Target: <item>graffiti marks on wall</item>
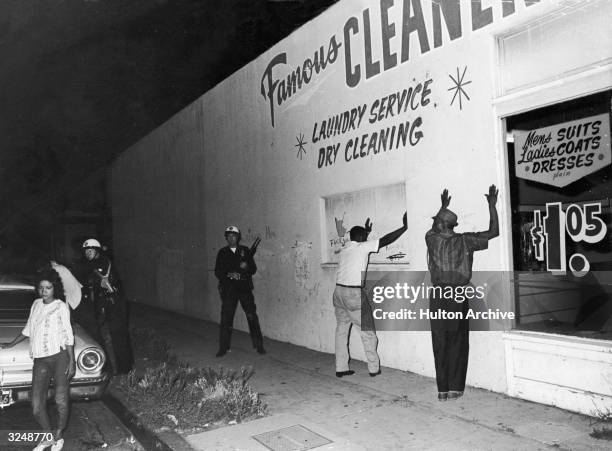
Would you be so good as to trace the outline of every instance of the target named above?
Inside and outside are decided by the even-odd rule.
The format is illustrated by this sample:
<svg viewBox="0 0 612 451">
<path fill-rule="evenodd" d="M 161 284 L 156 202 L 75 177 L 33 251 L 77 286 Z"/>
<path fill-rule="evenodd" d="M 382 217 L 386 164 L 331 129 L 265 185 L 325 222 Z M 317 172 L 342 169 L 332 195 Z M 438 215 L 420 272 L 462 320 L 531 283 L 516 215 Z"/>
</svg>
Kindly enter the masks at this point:
<svg viewBox="0 0 612 451">
<path fill-rule="evenodd" d="M 269 225 L 266 225 L 265 229 L 265 233 L 266 239 L 275 239 L 277 234 L 276 233 Z"/>
<path fill-rule="evenodd" d="M 448 75 L 452 81 L 454 85 L 447 89 L 453 94 L 452 99 L 450 105 L 452 106 L 456 99 L 458 99 L 459 110 L 462 110 L 462 97 L 464 96 L 469 102 L 470 98 L 465 90 L 465 86 L 473 82 L 465 79 L 466 72 L 467 70 L 467 66 L 465 66 L 461 75 L 459 67 L 456 68 L 456 77 L 453 77 L 453 75 Z"/>
<path fill-rule="evenodd" d="M 242 240 L 243 244 L 248 245 L 253 242 L 259 237 L 263 236 L 265 240 L 273 240 L 277 238 L 277 231 L 273 229 L 273 227 L 269 225 L 265 225 L 265 227 L 263 231 L 260 229 L 253 227 L 254 228 L 249 227 L 243 232 L 242 236 Z"/>
<path fill-rule="evenodd" d="M 292 247 L 294 251 L 294 273 L 296 285 L 300 288 L 305 289 L 307 288 L 307 283 L 310 277 L 310 271 L 309 254 L 312 247 L 312 242 L 306 242 L 296 241 Z"/>
<path fill-rule="evenodd" d="M 336 231 L 338 236 L 338 238 L 340 238 L 344 237 L 347 231 L 347 230 L 344 226 L 344 220 L 346 213 L 347 212 L 344 212 L 342 218 L 338 218 L 334 217 L 336 227 Z"/>
<path fill-rule="evenodd" d="M 400 260 L 406 257 L 406 254 L 403 252 L 398 252 L 400 253 L 393 254 L 386 257 L 388 261 L 389 260 L 392 261 Z"/>
</svg>

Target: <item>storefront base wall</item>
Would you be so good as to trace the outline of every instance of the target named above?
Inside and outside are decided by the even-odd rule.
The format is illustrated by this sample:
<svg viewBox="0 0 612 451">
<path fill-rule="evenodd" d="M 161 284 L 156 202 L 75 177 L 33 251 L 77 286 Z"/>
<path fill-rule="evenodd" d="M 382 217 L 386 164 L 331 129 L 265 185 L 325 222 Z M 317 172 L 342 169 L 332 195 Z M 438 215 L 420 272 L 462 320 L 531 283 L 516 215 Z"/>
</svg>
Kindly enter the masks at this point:
<svg viewBox="0 0 612 451">
<path fill-rule="evenodd" d="M 435 378 L 434 363 L 431 341 L 431 334 L 428 330 L 419 332 L 378 332 L 379 343 L 378 348 L 382 365 Z M 505 366 L 504 343 L 502 339 L 503 332 L 479 332 L 471 331 L 470 336 L 470 349 L 468 371 L 466 382 L 469 386 L 488 389 L 496 392 L 507 393 L 506 381 L 504 377 Z M 359 360 L 365 360 L 358 337 L 353 336 L 351 343 L 351 355 L 356 355 Z M 408 393 L 411 387 L 406 387 Z"/>
<path fill-rule="evenodd" d="M 508 393 L 509 395 L 594 416 L 612 411 L 612 343 L 605 341 L 514 331 L 503 335 L 507 363 Z"/>
</svg>

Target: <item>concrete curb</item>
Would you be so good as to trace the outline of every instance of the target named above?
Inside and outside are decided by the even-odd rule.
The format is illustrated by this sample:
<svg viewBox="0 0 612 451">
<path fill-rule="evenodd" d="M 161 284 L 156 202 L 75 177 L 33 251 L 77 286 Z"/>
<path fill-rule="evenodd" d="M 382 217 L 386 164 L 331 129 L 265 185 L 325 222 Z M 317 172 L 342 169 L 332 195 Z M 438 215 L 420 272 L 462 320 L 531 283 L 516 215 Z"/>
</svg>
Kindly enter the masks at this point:
<svg viewBox="0 0 612 451">
<path fill-rule="evenodd" d="M 131 412 L 112 392 L 109 388 L 102 399 L 103 403 L 111 410 L 128 429 L 146 450 L 173 451 L 195 451 L 185 439 L 174 431 L 155 432 L 148 428 L 139 421 L 136 415 Z"/>
</svg>

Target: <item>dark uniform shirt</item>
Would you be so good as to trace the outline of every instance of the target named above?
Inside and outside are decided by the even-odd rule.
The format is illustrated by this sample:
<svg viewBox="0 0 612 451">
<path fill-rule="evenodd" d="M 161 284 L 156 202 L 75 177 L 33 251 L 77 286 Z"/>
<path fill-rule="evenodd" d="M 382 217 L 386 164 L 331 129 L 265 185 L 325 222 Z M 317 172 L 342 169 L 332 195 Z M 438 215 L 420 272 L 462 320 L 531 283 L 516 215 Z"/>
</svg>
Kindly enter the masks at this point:
<svg viewBox="0 0 612 451">
<path fill-rule="evenodd" d="M 105 255 L 101 255 L 92 260 L 84 259 L 81 263 L 79 273 L 79 278 L 83 286 L 83 294 L 89 301 L 94 303 L 97 315 L 101 313 L 102 309 L 108 308 L 110 304 L 114 304 L 116 295 L 119 290 L 119 281 L 114 267 L 109 259 Z M 112 286 L 113 290 L 109 291 L 102 285 L 103 276 L 107 276 L 109 284 Z"/>
<path fill-rule="evenodd" d="M 219 250 L 216 261 L 215 270 L 215 274 L 219 281 L 220 288 L 231 286 L 243 289 L 253 290 L 252 275 L 256 273 L 257 268 L 249 248 L 245 246 L 238 245 L 234 253 L 229 246 L 224 247 Z M 228 274 L 234 272 L 241 274 L 239 280 L 228 278 Z M 248 266 L 246 270 L 239 267 L 242 262 L 246 262 Z"/>
<path fill-rule="evenodd" d="M 115 373 L 124 374 L 130 371 L 133 363 L 133 358 L 128 327 L 128 309 L 127 300 L 121 295 L 119 280 L 113 264 L 105 255 L 100 255 L 92 260 L 82 259 L 79 273 L 79 277 L 82 284 L 83 300 L 75 312 L 75 318 L 95 340 L 102 344 Z M 108 277 L 108 285 L 103 282 L 103 276 Z"/>
</svg>

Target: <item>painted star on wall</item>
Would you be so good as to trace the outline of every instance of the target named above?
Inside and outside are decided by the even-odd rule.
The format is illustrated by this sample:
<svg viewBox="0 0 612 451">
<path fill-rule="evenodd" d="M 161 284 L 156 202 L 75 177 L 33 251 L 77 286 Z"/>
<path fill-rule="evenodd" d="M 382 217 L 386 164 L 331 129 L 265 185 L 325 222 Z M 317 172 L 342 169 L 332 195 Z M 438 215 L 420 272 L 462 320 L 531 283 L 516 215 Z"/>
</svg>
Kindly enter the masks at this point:
<svg viewBox="0 0 612 451">
<path fill-rule="evenodd" d="M 456 98 L 458 97 L 460 110 L 462 110 L 462 96 L 465 96 L 466 100 L 471 100 L 464 88 L 468 84 L 472 83 L 472 81 L 464 81 L 466 72 L 467 70 L 467 66 L 465 66 L 462 75 L 459 74 L 460 70 L 457 66 L 457 77 L 455 78 L 449 74 L 449 77 L 452 81 L 454 85 L 447 90 L 450 91 L 454 91 L 454 93 L 450 105 L 452 106 Z"/>
<path fill-rule="evenodd" d="M 308 142 L 304 141 L 304 135 L 301 133 L 296 137 L 297 143 L 294 147 L 298 147 L 297 153 L 297 157 L 301 158 L 299 159 L 301 160 L 306 153 L 306 150 L 304 146 Z"/>
</svg>

